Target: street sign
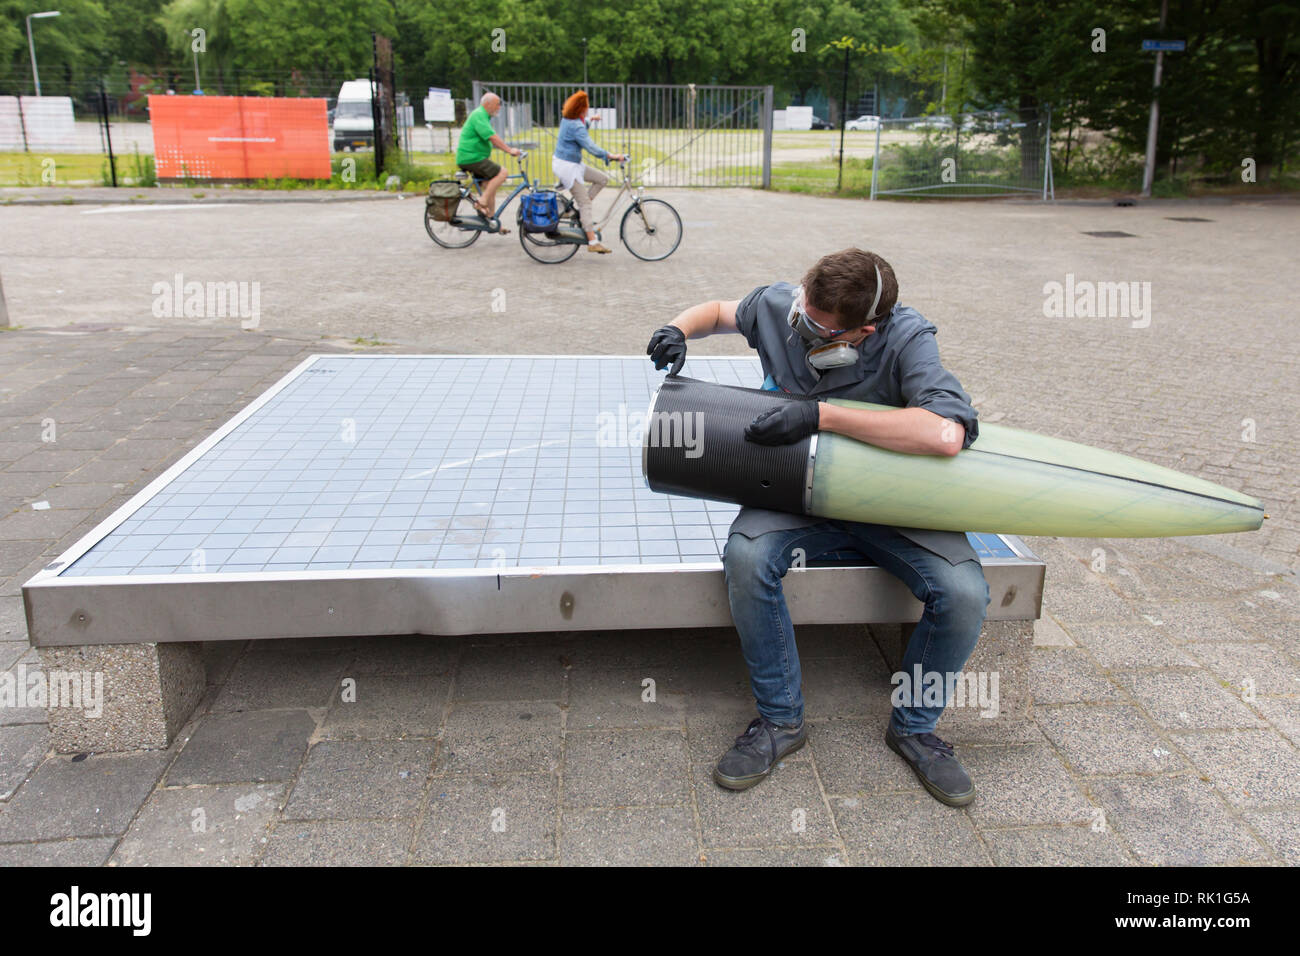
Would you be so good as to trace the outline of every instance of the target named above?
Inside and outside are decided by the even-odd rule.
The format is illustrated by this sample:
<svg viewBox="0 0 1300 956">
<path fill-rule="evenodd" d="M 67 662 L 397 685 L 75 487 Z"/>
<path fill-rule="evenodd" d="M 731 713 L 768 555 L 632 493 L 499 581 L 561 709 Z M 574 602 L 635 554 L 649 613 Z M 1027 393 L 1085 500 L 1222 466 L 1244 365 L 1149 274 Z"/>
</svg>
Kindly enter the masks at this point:
<svg viewBox="0 0 1300 956">
<path fill-rule="evenodd" d="M 1156 40 L 1148 39 L 1142 41 L 1142 50 L 1145 52 L 1183 52 L 1186 48 L 1186 40 Z"/>
<path fill-rule="evenodd" d="M 430 87 L 424 103 L 424 117 L 426 122 L 455 122 L 455 108 L 450 89 Z"/>
</svg>

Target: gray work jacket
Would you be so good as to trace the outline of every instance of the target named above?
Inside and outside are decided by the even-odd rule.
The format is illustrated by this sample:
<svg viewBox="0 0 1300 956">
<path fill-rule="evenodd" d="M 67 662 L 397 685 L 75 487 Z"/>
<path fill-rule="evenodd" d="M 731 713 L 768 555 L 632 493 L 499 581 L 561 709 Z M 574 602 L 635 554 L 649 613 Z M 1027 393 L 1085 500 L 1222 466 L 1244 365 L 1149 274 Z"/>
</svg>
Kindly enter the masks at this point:
<svg viewBox="0 0 1300 956">
<path fill-rule="evenodd" d="M 806 344 L 788 325 L 789 310 L 798 286 L 786 281 L 756 288 L 742 300 L 736 311 L 737 326 L 751 347 L 758 351 L 766 380 L 763 387 L 796 394 L 842 398 L 903 407 L 921 407 L 962 424 L 966 433 L 963 447 L 969 447 L 978 435 L 977 413 L 957 379 L 941 365 L 935 338 L 937 328 L 913 309 L 896 304 L 887 322 L 860 345 L 858 364 L 816 373 L 805 363 Z M 799 528 L 826 520 L 821 518 L 743 506 L 729 530 L 751 538 L 772 531 Z M 968 560 L 979 560 L 964 533 L 910 528 L 894 528 L 900 535 L 955 564 Z"/>
</svg>

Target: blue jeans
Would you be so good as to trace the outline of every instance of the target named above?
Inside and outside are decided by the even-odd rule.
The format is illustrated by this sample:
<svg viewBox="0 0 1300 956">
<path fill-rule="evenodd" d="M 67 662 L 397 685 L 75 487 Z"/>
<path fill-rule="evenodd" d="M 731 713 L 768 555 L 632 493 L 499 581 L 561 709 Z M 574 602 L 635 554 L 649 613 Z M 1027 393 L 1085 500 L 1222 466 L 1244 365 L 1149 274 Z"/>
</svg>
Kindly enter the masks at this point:
<svg viewBox="0 0 1300 956">
<path fill-rule="evenodd" d="M 921 672 L 959 673 L 975 648 L 989 601 L 989 589 L 979 562 L 971 559 L 954 565 L 885 526 L 828 519 L 813 526 L 765 533 L 753 539 L 737 533 L 730 534 L 723 557 L 732 617 L 738 631 L 759 713 L 776 724 L 796 724 L 803 719 L 802 677 L 793 629 L 782 588 L 782 579 L 792 563 L 797 548 L 806 562 L 821 556 L 867 558 L 902 581 L 924 606 L 923 614 L 910 639 L 902 663 L 902 672 L 911 676 L 919 663 Z M 899 735 L 933 732 L 947 701 L 948 680 L 944 681 L 944 706 L 894 706 L 891 723 Z"/>
</svg>

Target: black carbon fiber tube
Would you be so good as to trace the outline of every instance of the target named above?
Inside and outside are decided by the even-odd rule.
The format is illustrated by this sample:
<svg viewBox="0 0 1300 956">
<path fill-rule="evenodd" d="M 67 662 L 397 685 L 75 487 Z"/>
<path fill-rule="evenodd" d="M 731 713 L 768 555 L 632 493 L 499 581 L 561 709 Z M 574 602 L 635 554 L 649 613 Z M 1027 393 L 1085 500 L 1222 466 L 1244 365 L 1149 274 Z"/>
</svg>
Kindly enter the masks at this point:
<svg viewBox="0 0 1300 956">
<path fill-rule="evenodd" d="M 783 402 L 812 400 L 791 397 L 783 393 L 715 384 L 678 376 L 668 376 L 652 398 L 643 441 L 642 470 L 650 490 L 800 514 L 804 513 L 805 490 L 810 477 L 812 437 L 790 445 L 766 446 L 747 441 L 743 432 L 757 415 Z"/>
</svg>

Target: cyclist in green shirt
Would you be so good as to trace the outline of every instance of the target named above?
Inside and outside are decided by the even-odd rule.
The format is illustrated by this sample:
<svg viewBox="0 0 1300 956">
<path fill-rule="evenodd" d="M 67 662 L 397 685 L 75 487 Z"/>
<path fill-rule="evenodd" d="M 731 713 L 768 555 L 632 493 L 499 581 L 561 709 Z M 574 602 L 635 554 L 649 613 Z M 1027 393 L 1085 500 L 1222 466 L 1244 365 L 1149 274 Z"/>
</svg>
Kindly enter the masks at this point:
<svg viewBox="0 0 1300 956">
<path fill-rule="evenodd" d="M 486 219 L 492 219 L 497 189 L 505 182 L 508 172 L 489 158 L 494 145 L 513 156 L 518 156 L 521 151 L 508 145 L 495 132 L 489 119 L 501 109 L 501 100 L 495 93 L 484 93 L 479 106 L 470 113 L 461 131 L 456 158 L 458 166 L 477 179 L 486 180 L 481 201 L 475 201 L 475 208 Z M 504 234 L 510 231 L 502 225 L 500 232 Z"/>
</svg>

